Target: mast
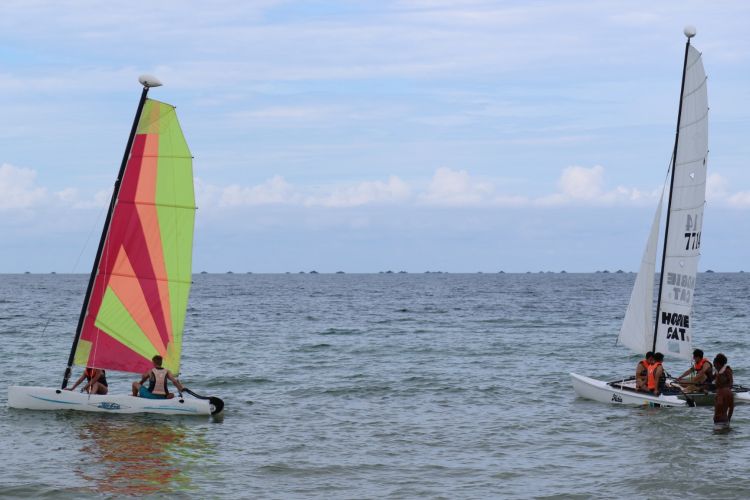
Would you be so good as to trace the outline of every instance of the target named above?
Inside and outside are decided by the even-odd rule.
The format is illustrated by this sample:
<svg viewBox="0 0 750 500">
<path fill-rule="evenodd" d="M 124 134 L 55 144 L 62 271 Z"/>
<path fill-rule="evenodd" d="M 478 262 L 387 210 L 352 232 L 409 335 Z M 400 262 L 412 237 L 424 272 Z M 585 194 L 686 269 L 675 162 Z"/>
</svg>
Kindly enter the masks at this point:
<svg viewBox="0 0 750 500">
<path fill-rule="evenodd" d="M 659 320 L 661 305 L 662 290 L 664 282 L 664 272 L 666 257 L 670 222 L 673 188 L 675 176 L 677 152 L 679 140 L 679 136 L 683 103 L 688 54 L 691 39 L 696 33 L 695 28 L 691 26 L 686 26 L 683 32 L 687 38 L 683 66 L 678 114 L 675 139 L 673 153 L 671 163 L 671 176 L 666 220 L 664 241 L 658 294 L 652 348 L 652 352 L 656 350 Z"/>
<path fill-rule="evenodd" d="M 139 81 L 143 87 L 135 116 L 113 191 L 96 255 L 84 299 L 75 334 L 71 348 L 61 387 L 65 389 L 71 376 L 74 359 L 88 309 L 91 294 L 110 227 L 114 209 L 119 194 L 121 183 L 130 155 L 137 129 L 148 92 L 151 87 L 157 87 L 163 85 L 157 78 L 147 75 L 141 75 Z"/>
</svg>

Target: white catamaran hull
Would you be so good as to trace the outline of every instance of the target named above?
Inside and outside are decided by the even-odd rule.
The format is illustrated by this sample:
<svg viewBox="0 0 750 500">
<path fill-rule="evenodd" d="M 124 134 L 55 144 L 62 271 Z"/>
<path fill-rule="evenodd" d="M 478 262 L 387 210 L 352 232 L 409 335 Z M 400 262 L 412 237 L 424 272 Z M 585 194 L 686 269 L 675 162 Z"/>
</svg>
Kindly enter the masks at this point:
<svg viewBox="0 0 750 500">
<path fill-rule="evenodd" d="M 149 399 L 120 394 L 116 395 L 92 395 L 71 391 L 44 387 L 22 386 L 10 386 L 8 390 L 8 405 L 13 408 L 36 410 L 70 410 L 94 412 L 126 414 L 141 413 L 153 413 L 173 415 L 210 415 L 212 411 L 210 401 L 192 398 Z"/>
<path fill-rule="evenodd" d="M 612 386 L 605 382 L 594 379 L 573 373 L 570 373 L 571 378 L 575 392 L 581 397 L 599 402 L 640 406 L 644 405 L 651 406 L 679 407 L 687 405 L 686 401 L 680 399 L 676 396 L 653 396 L 648 394 L 617 388 Z"/>
</svg>

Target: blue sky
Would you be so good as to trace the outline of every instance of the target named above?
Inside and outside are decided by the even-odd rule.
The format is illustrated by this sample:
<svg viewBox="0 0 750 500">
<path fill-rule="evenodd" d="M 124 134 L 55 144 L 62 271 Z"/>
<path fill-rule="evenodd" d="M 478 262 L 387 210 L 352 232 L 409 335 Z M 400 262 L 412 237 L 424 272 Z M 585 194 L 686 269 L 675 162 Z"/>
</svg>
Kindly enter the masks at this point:
<svg viewBox="0 0 750 500">
<path fill-rule="evenodd" d="M 137 75 L 152 72 L 166 83 L 151 96 L 175 104 L 193 154 L 198 206 L 194 270 L 276 272 L 305 270 L 363 272 L 384 270 L 505 271 L 636 269 L 672 149 L 686 24 L 694 24 L 709 80 L 710 126 L 709 182 L 700 268 L 732 271 L 750 267 L 745 263 L 750 209 L 750 175 L 745 160 L 750 154 L 750 45 L 745 34 L 750 5 L 740 1 L 706 2 L 684 1 L 645 2 L 412 0 L 328 2 L 224 2 L 170 1 L 158 2 L 12 1 L 0 3 L 0 110 L 0 272 L 88 272 L 139 92 Z"/>
</svg>

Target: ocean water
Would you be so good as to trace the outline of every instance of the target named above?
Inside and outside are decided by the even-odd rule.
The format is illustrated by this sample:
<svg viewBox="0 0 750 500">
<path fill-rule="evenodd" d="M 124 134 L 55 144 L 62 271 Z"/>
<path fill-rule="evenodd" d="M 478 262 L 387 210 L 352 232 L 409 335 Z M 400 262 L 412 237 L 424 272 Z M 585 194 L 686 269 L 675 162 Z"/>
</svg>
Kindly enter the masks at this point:
<svg viewBox="0 0 750 500">
<path fill-rule="evenodd" d="M 750 406 L 738 406 L 730 434 L 712 434 L 712 408 L 654 409 L 606 405 L 576 398 L 568 378 L 570 370 L 607 380 L 631 373 L 638 358 L 614 345 L 635 274 L 473 274 L 279 275 L 195 275 L 186 325 L 181 380 L 196 391 L 219 396 L 227 402 L 223 418 L 109 415 L 68 412 L 34 412 L 7 408 L 7 384 L 56 385 L 60 382 L 87 279 L 84 275 L 0 275 L 0 360 L 5 374 L 0 393 L 0 496 L 60 498 L 118 498 L 127 495 L 184 498 L 562 498 L 574 497 L 747 498 L 750 492 Z M 750 385 L 750 274 L 700 274 L 694 316 L 696 344 L 710 354 L 726 352 L 738 382 Z M 110 372 L 111 391 L 127 391 L 134 375 Z M 676 374 L 687 368 L 687 362 L 669 361 L 666 368 Z"/>
</svg>

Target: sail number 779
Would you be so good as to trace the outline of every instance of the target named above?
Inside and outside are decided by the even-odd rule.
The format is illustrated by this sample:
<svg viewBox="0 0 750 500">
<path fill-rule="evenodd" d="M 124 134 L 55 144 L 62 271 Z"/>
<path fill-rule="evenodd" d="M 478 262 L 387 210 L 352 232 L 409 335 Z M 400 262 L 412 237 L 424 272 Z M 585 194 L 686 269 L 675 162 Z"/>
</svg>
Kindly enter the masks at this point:
<svg viewBox="0 0 750 500">
<path fill-rule="evenodd" d="M 686 245 L 685 250 L 698 250 L 700 247 L 701 225 L 699 222 L 701 219 L 700 215 L 696 213 L 696 214 L 686 214 L 685 232 L 684 235 L 686 239 Z"/>
<path fill-rule="evenodd" d="M 688 232 L 684 233 L 686 240 L 686 245 L 685 250 L 695 250 L 700 249 L 700 241 L 701 231 L 697 232 Z"/>
</svg>

